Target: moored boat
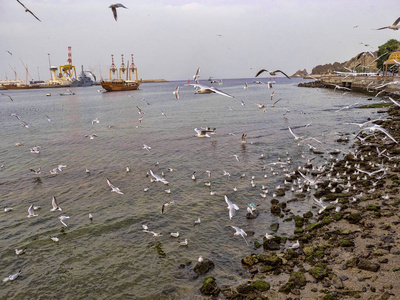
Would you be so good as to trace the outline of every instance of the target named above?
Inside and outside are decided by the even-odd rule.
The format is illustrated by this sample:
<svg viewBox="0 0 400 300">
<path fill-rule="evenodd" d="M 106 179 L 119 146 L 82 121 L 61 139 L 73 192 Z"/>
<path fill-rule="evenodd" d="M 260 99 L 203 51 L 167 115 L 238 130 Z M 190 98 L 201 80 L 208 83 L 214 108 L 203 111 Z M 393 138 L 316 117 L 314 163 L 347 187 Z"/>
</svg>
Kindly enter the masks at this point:
<svg viewBox="0 0 400 300">
<path fill-rule="evenodd" d="M 142 80 L 137 81 L 133 81 L 118 79 L 112 79 L 114 80 L 104 81 L 101 82 L 101 86 L 107 91 L 124 91 L 137 90 L 142 82 Z"/>
</svg>

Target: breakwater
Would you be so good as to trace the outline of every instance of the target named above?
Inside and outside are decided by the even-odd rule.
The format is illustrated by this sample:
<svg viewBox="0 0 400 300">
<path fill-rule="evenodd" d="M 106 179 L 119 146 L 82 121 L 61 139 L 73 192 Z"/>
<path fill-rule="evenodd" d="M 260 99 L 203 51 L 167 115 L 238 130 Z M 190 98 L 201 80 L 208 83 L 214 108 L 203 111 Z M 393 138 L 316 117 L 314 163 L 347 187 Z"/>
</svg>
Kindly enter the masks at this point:
<svg viewBox="0 0 400 300">
<path fill-rule="evenodd" d="M 373 96 L 389 96 L 396 99 L 400 98 L 400 81 L 397 81 L 397 77 L 388 76 L 384 77 L 380 76 L 324 76 L 320 78 L 320 79 L 308 82 L 301 83 L 297 86 L 302 87 L 328 88 L 340 90 L 344 91 L 349 91 L 362 93 L 367 94 Z"/>
</svg>

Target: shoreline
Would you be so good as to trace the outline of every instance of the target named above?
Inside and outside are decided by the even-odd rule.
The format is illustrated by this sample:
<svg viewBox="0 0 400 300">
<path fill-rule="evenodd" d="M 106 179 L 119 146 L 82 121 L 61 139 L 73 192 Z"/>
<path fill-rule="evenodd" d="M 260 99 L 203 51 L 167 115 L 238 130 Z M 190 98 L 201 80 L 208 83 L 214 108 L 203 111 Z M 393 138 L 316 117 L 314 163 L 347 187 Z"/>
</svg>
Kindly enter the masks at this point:
<svg viewBox="0 0 400 300">
<path fill-rule="evenodd" d="M 375 137 L 370 135 L 363 142 L 357 141 L 354 150 L 349 152 L 344 158 L 334 163 L 330 170 L 321 173 L 321 181 L 311 197 L 317 198 L 326 208 L 319 214 L 321 207 L 315 200 L 315 209 L 302 215 L 283 215 L 285 221 L 291 219 L 295 224 L 294 234 L 288 238 L 273 234 L 274 238 L 254 243 L 254 251 L 242 259 L 243 270 L 248 272 L 252 279 L 246 283 L 227 288 L 218 288 L 218 278 L 206 277 L 201 288 L 203 294 L 216 296 L 221 293 L 225 299 L 387 299 L 398 299 L 400 295 L 400 286 L 396 283 L 400 269 L 400 198 L 398 194 L 400 185 L 400 146 L 388 139 L 382 141 L 383 134 L 379 133 Z M 389 131 L 396 141 L 400 141 L 400 114 L 394 104 L 384 110 L 388 117 L 385 121 L 381 120 L 374 122 Z M 289 202 L 281 202 L 275 198 L 271 200 L 272 208 L 286 207 Z M 292 201 L 303 201 L 308 195 L 304 192 L 294 194 Z M 289 249 L 298 240 L 300 244 L 299 248 Z M 297 172 L 290 180 L 297 180 L 301 175 Z M 370 174 L 365 173 L 382 169 L 386 170 Z"/>
</svg>

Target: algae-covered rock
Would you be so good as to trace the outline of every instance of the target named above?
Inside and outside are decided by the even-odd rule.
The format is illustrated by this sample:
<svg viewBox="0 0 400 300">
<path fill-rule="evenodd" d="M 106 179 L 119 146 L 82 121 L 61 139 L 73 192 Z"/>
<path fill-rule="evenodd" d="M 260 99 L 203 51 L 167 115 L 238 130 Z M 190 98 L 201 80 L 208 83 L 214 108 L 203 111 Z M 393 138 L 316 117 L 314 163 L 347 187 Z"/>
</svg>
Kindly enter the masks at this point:
<svg viewBox="0 0 400 300">
<path fill-rule="evenodd" d="M 341 247 L 353 247 L 355 245 L 354 241 L 348 240 L 341 240 L 339 243 Z"/>
<path fill-rule="evenodd" d="M 373 211 L 378 211 L 380 210 L 380 206 L 371 204 L 369 204 L 368 206 L 367 204 L 366 210 Z"/>
<path fill-rule="evenodd" d="M 200 291 L 205 295 L 211 295 L 216 296 L 219 294 L 220 290 L 217 285 L 214 277 L 209 277 L 205 279 L 202 286 L 201 285 Z"/>
<path fill-rule="evenodd" d="M 252 266 L 257 263 L 258 263 L 258 260 L 256 255 L 254 254 L 250 254 L 248 255 L 242 259 L 242 264 L 244 264 L 248 266 Z"/>
<path fill-rule="evenodd" d="M 351 224 L 355 224 L 359 222 L 362 218 L 361 214 L 357 213 L 352 213 L 348 215 L 344 218 Z"/>
<path fill-rule="evenodd" d="M 262 280 L 258 280 L 251 283 L 251 286 L 255 289 L 262 292 L 266 291 L 270 289 L 270 285 L 269 283 Z"/>
<path fill-rule="evenodd" d="M 199 262 L 195 265 L 194 270 L 194 272 L 199 275 L 202 275 L 206 273 L 212 269 L 213 269 L 215 265 L 214 264 L 211 260 L 207 259 L 205 259 L 201 262 Z"/>
<path fill-rule="evenodd" d="M 313 277 L 317 279 L 321 279 L 327 276 L 328 276 L 328 272 L 325 268 L 317 267 L 313 267 L 308 271 Z"/>
<path fill-rule="evenodd" d="M 260 254 L 258 256 L 258 260 L 268 265 L 274 266 L 282 263 L 282 259 L 276 255 L 272 255 Z"/>
</svg>

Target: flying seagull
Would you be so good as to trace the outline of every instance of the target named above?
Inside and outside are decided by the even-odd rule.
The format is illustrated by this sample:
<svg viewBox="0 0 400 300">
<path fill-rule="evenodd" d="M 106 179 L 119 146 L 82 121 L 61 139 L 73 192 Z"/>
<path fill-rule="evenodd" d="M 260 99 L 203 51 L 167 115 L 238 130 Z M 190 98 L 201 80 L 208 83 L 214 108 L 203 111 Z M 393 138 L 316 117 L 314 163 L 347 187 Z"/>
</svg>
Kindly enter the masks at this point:
<svg viewBox="0 0 400 300">
<path fill-rule="evenodd" d="M 203 130 L 198 130 L 200 129 L 196 128 L 193 130 L 197 133 L 196 136 L 201 138 L 205 137 L 209 137 L 207 138 L 211 137 L 207 134 L 207 131 Z"/>
<path fill-rule="evenodd" d="M 107 177 L 106 179 L 108 184 L 111 189 L 112 189 L 111 192 L 115 192 L 119 194 L 123 194 L 125 193 L 121 192 L 119 188 L 114 186 Z"/>
<path fill-rule="evenodd" d="M 37 20 L 41 22 L 41 20 L 31 11 L 26 7 L 25 6 L 25 5 L 18 0 L 17 1 L 18 3 L 22 5 L 25 9 L 25 12 L 28 12 L 34 16 Z"/>
<path fill-rule="evenodd" d="M 53 196 L 52 201 L 52 205 L 53 209 L 52 207 L 51 211 L 55 211 L 59 210 L 57 211 L 62 211 L 61 207 L 60 206 L 59 207 L 57 202 L 55 196 Z"/>
<path fill-rule="evenodd" d="M 398 18 L 397 18 L 395 22 L 392 25 L 379 28 L 377 30 L 387 29 L 398 30 L 399 28 L 399 26 L 397 25 L 400 21 L 400 17 Z"/>
<path fill-rule="evenodd" d="M 291 78 L 287 75 L 287 74 L 280 70 L 279 69 L 274 71 L 269 71 L 265 69 L 261 69 L 260 72 L 259 70 L 255 77 L 258 77 L 261 73 L 266 72 L 268 72 L 271 76 L 275 76 L 277 72 L 281 73 L 286 77 L 289 79 Z"/>
<path fill-rule="evenodd" d="M 196 94 L 205 94 L 216 93 L 230 98 L 234 98 L 234 97 L 220 90 L 213 87 L 205 86 L 206 85 L 194 84 L 189 84 L 196 88 Z"/>
<path fill-rule="evenodd" d="M 10 95 L 2 93 L 1 95 L 9 97 L 11 101 L 13 101 L 12 97 Z"/>
<path fill-rule="evenodd" d="M 224 197 L 227 204 L 228 204 L 229 214 L 229 215 L 230 218 L 231 220 L 235 213 L 235 210 L 239 210 L 239 207 L 235 204 L 230 201 L 226 195 Z"/>
<path fill-rule="evenodd" d="M 152 172 L 154 171 L 151 170 L 149 171 L 151 176 L 154 177 L 155 181 L 157 182 L 161 182 L 165 184 L 166 185 L 170 184 L 169 183 L 168 181 L 158 175 Z"/>
<path fill-rule="evenodd" d="M 119 3 L 115 3 L 117 4 L 113 4 L 108 7 L 112 9 L 112 10 L 115 21 L 117 21 L 117 8 L 121 7 L 126 9 L 128 8 L 123 5 L 124 4 Z"/>
<path fill-rule="evenodd" d="M 11 52 L 7 50 L 5 51 L 12 56 L 12 52 Z"/>
<path fill-rule="evenodd" d="M 173 93 L 175 95 L 176 99 L 179 99 L 179 87 L 178 85 Z"/>
<path fill-rule="evenodd" d="M 236 235 L 241 235 L 244 239 L 245 240 L 247 245 L 249 246 L 249 244 L 246 239 L 245 237 L 247 236 L 247 233 L 242 229 L 235 226 L 229 226 L 236 230 L 237 231 L 233 234 Z"/>
</svg>

